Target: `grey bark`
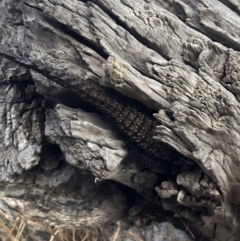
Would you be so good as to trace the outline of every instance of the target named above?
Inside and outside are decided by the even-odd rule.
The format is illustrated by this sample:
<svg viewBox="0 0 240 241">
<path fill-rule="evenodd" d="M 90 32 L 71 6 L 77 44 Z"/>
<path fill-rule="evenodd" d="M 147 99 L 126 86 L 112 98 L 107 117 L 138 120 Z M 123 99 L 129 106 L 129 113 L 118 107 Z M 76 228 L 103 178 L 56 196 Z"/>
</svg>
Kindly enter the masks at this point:
<svg viewBox="0 0 240 241">
<path fill-rule="evenodd" d="M 77 228 L 94 227 L 118 220 L 125 215 L 134 215 L 140 211 L 146 202 L 155 202 L 154 212 L 163 216 L 170 215 L 167 210 L 191 223 L 209 240 L 237 240 L 239 233 L 239 215 L 240 127 L 240 83 L 239 79 L 240 19 L 239 5 L 236 1 L 142 0 L 95 0 L 89 1 L 41 0 L 0 0 L 1 103 L 0 108 L 1 128 L 0 177 L 1 195 L 26 200 L 25 215 L 56 226 Z M 130 97 L 153 111 L 159 123 L 155 130 L 154 139 L 169 146 L 179 154 L 176 160 L 161 163 L 157 168 L 151 165 L 155 160 L 133 145 L 126 136 L 121 133 L 111 120 L 92 107 L 80 92 L 85 83 L 98 85 L 105 89 L 114 89 L 124 98 Z"/>
</svg>

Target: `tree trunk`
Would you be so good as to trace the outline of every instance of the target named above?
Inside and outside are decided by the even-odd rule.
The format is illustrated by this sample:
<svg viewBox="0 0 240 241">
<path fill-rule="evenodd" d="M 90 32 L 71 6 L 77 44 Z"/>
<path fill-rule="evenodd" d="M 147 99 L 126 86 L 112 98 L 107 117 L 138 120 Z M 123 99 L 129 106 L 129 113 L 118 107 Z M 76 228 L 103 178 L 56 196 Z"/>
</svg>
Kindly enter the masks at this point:
<svg viewBox="0 0 240 241">
<path fill-rule="evenodd" d="M 0 163 L 1 195 L 25 201 L 24 215 L 58 227 L 73 228 L 95 227 L 115 221 L 126 215 L 138 215 L 143 212 L 166 219 L 170 216 L 176 216 L 189 222 L 210 240 L 227 241 L 238 240 L 239 231 L 240 177 L 240 73 L 239 69 L 240 55 L 240 8 L 234 0 L 134 0 L 93 0 L 87 1 L 67 0 L 0 0 L 1 103 L 0 107 L 1 129 Z"/>
</svg>

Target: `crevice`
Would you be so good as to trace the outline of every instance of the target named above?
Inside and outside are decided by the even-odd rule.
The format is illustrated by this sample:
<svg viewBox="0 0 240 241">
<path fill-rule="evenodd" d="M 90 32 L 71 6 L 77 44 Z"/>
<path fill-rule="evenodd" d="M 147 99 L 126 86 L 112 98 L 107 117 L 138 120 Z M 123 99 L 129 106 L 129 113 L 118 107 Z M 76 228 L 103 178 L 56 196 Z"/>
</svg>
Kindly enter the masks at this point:
<svg viewBox="0 0 240 241">
<path fill-rule="evenodd" d="M 82 45 L 83 45 L 93 50 L 100 56 L 105 59 L 106 59 L 110 56 L 104 52 L 103 49 L 102 49 L 95 45 L 90 42 L 83 37 L 78 34 L 72 30 L 70 29 L 65 25 L 59 22 L 44 14 L 43 17 L 45 18 L 47 23 L 53 27 L 67 36 L 71 37 L 73 39 Z"/>
<path fill-rule="evenodd" d="M 109 56 L 106 52 L 102 51 L 104 50 L 102 49 L 86 40 L 86 39 L 82 37 L 75 32 L 65 26 L 64 24 L 58 23 L 60 27 L 60 31 L 69 36 L 81 44 L 93 50 L 99 55 L 103 58 L 107 60 L 107 59 Z"/>
<path fill-rule="evenodd" d="M 163 53 L 163 52 L 155 49 L 159 49 L 158 48 L 155 44 L 148 41 L 149 40 L 139 34 L 135 29 L 131 28 L 128 27 L 127 24 L 124 23 L 106 7 L 100 3 L 97 3 L 93 0 L 88 1 L 96 5 L 104 11 L 111 19 L 115 21 L 117 25 L 118 25 L 130 33 L 134 38 L 145 46 L 154 51 L 158 53 L 164 58 L 169 61 L 172 58 L 170 58 Z"/>
<path fill-rule="evenodd" d="M 174 113 L 169 110 L 165 110 L 165 113 L 172 122 L 176 121 L 175 120 L 173 113 L 174 115 Z"/>
<path fill-rule="evenodd" d="M 102 49 L 95 45 L 90 42 L 83 37 L 78 34 L 72 30 L 70 29 L 65 25 L 59 22 L 47 15 L 40 9 L 34 6 L 24 3 L 27 6 L 41 12 L 42 14 L 41 13 L 42 18 L 44 18 L 47 23 L 57 30 L 70 37 L 82 45 L 83 45 L 93 50 L 100 56 L 105 59 L 106 59 L 109 57 Z"/>
<path fill-rule="evenodd" d="M 48 143 L 47 144 L 43 146 L 41 158 L 38 164 L 38 166 L 45 174 L 50 173 L 55 169 L 60 169 L 69 164 L 65 161 L 64 156 L 59 146 L 60 145 Z"/>
<path fill-rule="evenodd" d="M 234 4 L 230 4 L 232 3 L 226 0 L 219 0 L 220 2 L 229 8 L 234 12 L 239 15 L 240 15 L 239 9 L 238 11 L 236 11 L 236 6 Z"/>
<path fill-rule="evenodd" d="M 44 97 L 45 103 L 44 101 L 44 106 L 47 108 L 51 107 L 49 106 L 54 106 L 57 104 L 61 104 L 74 109 L 81 109 L 85 111 L 86 112 L 93 112 L 102 115 L 98 110 L 88 103 L 75 94 L 75 93 L 70 92 L 65 95 L 58 96 L 61 97 L 61 102 L 58 101 L 58 102 L 55 101 Z"/>
<path fill-rule="evenodd" d="M 240 47 L 236 46 L 236 42 L 235 44 L 231 39 L 227 39 L 227 36 L 222 37 L 216 32 L 217 33 L 211 32 L 215 29 L 208 29 L 206 26 L 202 25 L 202 30 L 201 28 L 201 24 L 200 20 L 201 20 L 199 16 L 194 17 L 185 16 L 184 18 L 182 17 L 184 12 L 184 10 L 183 9 L 181 13 L 180 9 L 181 5 L 175 5 L 179 7 L 179 9 L 176 7 L 174 7 L 174 9 L 176 12 L 171 11 L 171 9 L 165 9 L 168 11 L 175 15 L 175 16 L 190 28 L 194 30 L 199 33 L 201 33 L 205 35 L 214 42 L 218 42 L 227 47 L 228 48 L 232 48 L 238 51 L 240 50 Z M 239 12 L 236 11 L 236 6 L 230 3 L 227 4 L 226 0 L 220 0 L 222 4 L 223 4 L 239 15 Z M 188 5 L 193 9 L 197 9 L 197 7 L 195 4 L 191 4 L 191 1 L 188 1 Z M 192 23 L 196 22 L 198 23 L 195 27 L 190 21 L 186 21 L 186 18 L 188 17 L 188 19 L 192 19 Z M 164 8 L 161 4 L 153 3 L 157 6 Z M 218 25 L 218 22 L 215 22 L 216 25 Z M 196 21 L 193 20 L 195 17 Z M 171 4 L 170 6 L 173 7 Z M 199 26 L 200 24 L 200 28 Z"/>
<path fill-rule="evenodd" d="M 7 85 L 11 84 L 22 85 L 32 85 L 30 86 L 34 85 L 33 79 L 32 81 L 31 78 L 28 77 L 27 79 L 21 80 L 14 76 L 15 77 L 10 80 L 9 81 L 7 84 Z M 1 87 L 1 83 L 0 85 Z"/>
<path fill-rule="evenodd" d="M 224 37 L 226 38 L 220 37 L 222 36 L 217 33 L 219 32 L 216 32 L 216 35 L 213 31 L 213 29 L 208 29 L 206 26 L 202 25 L 202 30 L 201 27 L 195 26 L 192 25 L 187 22 L 184 22 L 185 25 L 193 30 L 206 36 L 213 42 L 215 42 L 219 43 L 228 48 L 231 48 L 237 51 L 239 51 L 240 49 L 240 47 L 236 46 L 236 42 L 235 44 L 229 37 L 228 39 L 226 34 Z M 201 23 L 198 24 L 201 25 Z"/>
<path fill-rule="evenodd" d="M 171 148 L 169 146 L 154 140 L 152 137 L 157 121 L 153 116 L 150 109 L 146 107 L 141 103 L 129 98 L 125 97 L 121 94 L 111 89 L 104 88 L 92 81 L 87 83 L 83 82 L 83 85 L 78 89 L 69 87 L 69 90 L 76 93 L 81 98 L 96 108 L 111 121 L 134 143 L 142 149 L 148 154 L 162 160 L 169 160 L 176 159 L 176 152 Z M 55 76 L 51 76 L 51 70 L 49 70 L 44 66 L 39 66 L 34 63 L 29 61 L 29 59 L 14 55 L 12 55 L 5 51 L 0 49 L 1 52 L 5 55 L 16 61 L 22 63 L 53 80 L 58 80 L 57 83 L 62 86 L 66 86 L 61 79 L 61 77 Z M 135 125 L 129 125 L 129 121 L 136 120 Z M 130 117 L 127 113 L 133 113 Z M 122 106 L 124 108 L 118 108 Z"/>
<path fill-rule="evenodd" d="M 85 3 L 90 2 L 87 0 L 77 0 L 77 1 Z"/>
<path fill-rule="evenodd" d="M 228 48 L 231 48 L 237 51 L 239 51 L 240 50 L 240 46 L 236 46 L 238 45 L 231 39 L 226 35 L 225 34 L 223 38 L 218 32 L 214 33 L 214 30 L 210 28 L 206 27 L 208 26 L 203 26 L 204 31 L 202 31 L 198 29 L 198 33 L 199 32 L 207 36 L 212 42 L 216 42 L 219 43 Z"/>
<path fill-rule="evenodd" d="M 20 57 L 21 56 L 12 55 L 4 50 L 0 48 L 0 56 L 2 56 L 14 62 L 24 66 L 33 70 L 49 79 L 50 79 L 53 81 L 60 79 L 56 77 L 51 76 L 51 75 L 48 70 L 46 70 L 44 66 L 39 66 L 27 59 L 25 60 Z M 72 92 L 70 89 L 69 94 L 71 96 L 73 100 L 71 103 L 73 105 L 68 107 L 76 108 L 80 108 L 88 112 L 93 112 L 102 113 L 100 112 L 90 104 L 82 99 L 80 96 L 74 93 L 70 93 Z M 55 102 L 45 98 L 43 99 L 47 100 L 46 105 L 48 106 L 50 102 L 53 103 Z M 62 88 L 67 89 L 57 81 L 56 83 L 60 85 Z M 40 93 L 39 96 L 42 96 Z M 73 102 L 76 101 L 75 103 Z"/>
<path fill-rule="evenodd" d="M 135 39 L 148 48 L 152 50 L 160 55 L 168 61 L 169 61 L 173 58 L 171 58 L 164 53 L 164 52 L 159 50 L 159 48 L 156 44 L 149 42 L 150 41 L 146 38 L 140 35 L 135 29 L 131 28 L 128 27 L 127 24 L 124 23 L 106 7 L 102 4 L 97 2 L 94 0 L 90 0 L 87 2 L 91 2 L 93 4 L 97 5 L 103 11 L 113 20 L 117 23 L 116 24 L 123 28 L 125 30 L 129 32 Z M 182 58 L 182 62 L 186 65 L 189 66 L 195 70 L 197 70 L 196 66 L 193 66 L 191 63 L 187 62 Z M 153 76 L 147 75 L 138 69 L 139 72 L 144 76 L 148 77 L 153 78 Z M 157 81 L 159 81 L 160 80 L 154 79 Z M 200 33 L 201 33 L 199 30 L 197 31 Z"/>
<path fill-rule="evenodd" d="M 24 0 L 23 5 L 24 5 L 28 7 L 33 8 L 41 12 L 43 12 L 43 10 L 42 9 L 37 7 L 37 6 L 29 4 L 30 3 L 26 3 Z M 21 13 L 22 15 L 22 12 Z"/>
<path fill-rule="evenodd" d="M 114 20 L 117 24 L 129 32 L 134 37 L 140 42 L 147 47 L 158 53 L 164 58 L 168 61 L 172 59 L 164 53 L 164 52 L 160 50 L 157 44 L 151 42 L 146 38 L 142 36 L 133 28 L 131 28 L 126 24 L 120 20 L 118 16 L 117 16 L 113 13 L 107 7 L 100 3 L 93 0 L 88 1 L 91 2 L 101 8 L 105 13 L 109 15 L 110 18 Z M 220 43 L 228 48 L 232 48 L 235 50 L 239 51 L 240 49 L 231 39 L 226 39 L 217 34 L 218 33 L 215 34 L 210 31 L 209 31 L 204 25 L 202 30 L 197 27 L 192 26 L 187 22 L 182 21 L 179 17 L 179 16 L 175 15 L 176 17 L 190 28 L 201 34 L 206 34 L 208 38 L 212 40 L 213 42 L 217 42 Z M 188 65 L 190 63 L 186 63 L 184 60 L 183 63 Z"/>
</svg>

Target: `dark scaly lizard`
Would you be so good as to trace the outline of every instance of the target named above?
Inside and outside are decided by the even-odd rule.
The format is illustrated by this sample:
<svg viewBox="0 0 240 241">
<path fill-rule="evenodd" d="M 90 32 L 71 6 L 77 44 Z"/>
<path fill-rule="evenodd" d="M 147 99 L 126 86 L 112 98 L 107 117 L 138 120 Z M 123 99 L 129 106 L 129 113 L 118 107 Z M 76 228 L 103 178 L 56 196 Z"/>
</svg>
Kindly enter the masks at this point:
<svg viewBox="0 0 240 241">
<path fill-rule="evenodd" d="M 105 88 L 101 86 L 96 83 L 91 81 L 87 83 L 85 81 L 82 85 L 79 91 L 81 96 L 85 101 L 89 103 L 102 113 L 116 125 L 135 145 L 142 149 L 145 153 L 150 155 L 158 159 L 162 160 L 171 161 L 176 160 L 177 153 L 172 148 L 161 142 L 157 141 L 153 138 L 156 127 L 159 124 L 147 107 L 144 106 L 129 98 L 124 96 L 118 92 L 112 89 Z"/>
<path fill-rule="evenodd" d="M 79 94 L 83 100 L 89 103 L 103 114 L 117 126 L 133 143 L 147 154 L 162 161 L 172 161 L 176 160 L 178 155 L 176 151 L 167 145 L 153 139 L 154 134 L 158 121 L 153 116 L 147 107 L 144 106 L 112 89 L 105 88 L 93 81 L 86 81 L 84 80 L 76 91 L 76 89 L 71 90 Z M 22 59 L 16 56 L 10 55 L 1 49 L 0 54 L 1 55 L 13 61 L 24 65 L 31 68 L 36 71 L 51 79 L 59 79 L 58 84 L 63 81 L 60 78 L 51 76 L 51 72 L 44 67 L 37 66 L 33 63 L 31 61 Z"/>
</svg>

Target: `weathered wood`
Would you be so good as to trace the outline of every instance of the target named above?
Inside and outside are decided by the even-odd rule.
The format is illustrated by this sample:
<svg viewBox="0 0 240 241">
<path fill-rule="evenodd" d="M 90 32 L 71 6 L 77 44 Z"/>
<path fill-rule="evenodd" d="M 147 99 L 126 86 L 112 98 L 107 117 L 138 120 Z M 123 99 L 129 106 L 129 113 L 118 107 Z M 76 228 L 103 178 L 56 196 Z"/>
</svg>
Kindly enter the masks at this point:
<svg viewBox="0 0 240 241">
<path fill-rule="evenodd" d="M 240 114 L 239 55 L 240 41 L 239 30 L 239 7 L 235 1 L 143 0 L 130 1 L 98 0 L 86 1 L 40 0 L 2 0 L 1 4 L 0 19 L 1 40 L 0 51 L 2 57 L 0 75 L 2 80 L 0 113 L 1 123 L 1 195 L 23 198 L 30 203 L 28 215 L 58 226 L 91 227 L 119 219 L 133 206 L 130 212 L 137 213 L 138 207 L 135 197 L 139 195 L 146 201 L 155 202 L 175 214 L 193 223 L 207 237 L 213 240 L 237 240 L 239 233 L 239 217 L 238 213 L 239 199 Z M 65 210 L 62 214 L 56 214 L 60 210 Z M 84 206 L 90 198 L 91 202 Z"/>
<path fill-rule="evenodd" d="M 203 0 L 197 1 L 195 0 L 191 1 L 187 0 L 173 1 L 174 0 L 166 1 L 160 0 L 156 1 L 153 3 L 167 10 L 172 13 L 180 19 L 187 25 L 192 28 L 196 29 L 209 37 L 213 40 L 221 43 L 228 47 L 230 47 L 239 50 L 239 44 L 240 36 L 238 31 L 240 20 L 240 16 L 233 11 L 239 12 L 239 7 L 236 1 L 221 1 L 225 4 L 223 4 L 219 1 L 215 0 L 211 1 Z"/>
</svg>

